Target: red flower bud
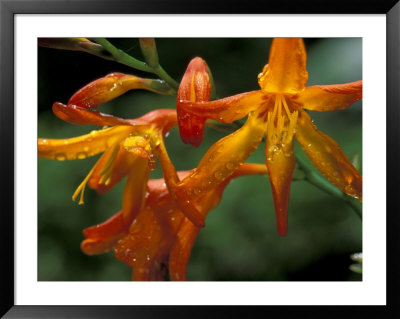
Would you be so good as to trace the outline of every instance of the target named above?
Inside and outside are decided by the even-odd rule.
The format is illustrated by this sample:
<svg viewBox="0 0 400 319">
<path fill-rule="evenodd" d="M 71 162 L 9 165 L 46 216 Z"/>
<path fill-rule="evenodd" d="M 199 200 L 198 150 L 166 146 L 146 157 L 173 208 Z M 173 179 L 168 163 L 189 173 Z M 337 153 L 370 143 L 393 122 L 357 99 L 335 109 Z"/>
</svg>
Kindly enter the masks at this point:
<svg viewBox="0 0 400 319">
<path fill-rule="evenodd" d="M 194 115 L 182 109 L 180 104 L 184 101 L 200 102 L 209 100 L 211 91 L 211 82 L 208 67 L 205 61 L 198 57 L 192 59 L 188 66 L 180 84 L 177 95 L 177 109 L 178 123 L 180 135 L 184 143 L 191 144 L 195 147 L 198 147 L 202 142 L 204 135 L 204 125 L 206 118 Z"/>
</svg>

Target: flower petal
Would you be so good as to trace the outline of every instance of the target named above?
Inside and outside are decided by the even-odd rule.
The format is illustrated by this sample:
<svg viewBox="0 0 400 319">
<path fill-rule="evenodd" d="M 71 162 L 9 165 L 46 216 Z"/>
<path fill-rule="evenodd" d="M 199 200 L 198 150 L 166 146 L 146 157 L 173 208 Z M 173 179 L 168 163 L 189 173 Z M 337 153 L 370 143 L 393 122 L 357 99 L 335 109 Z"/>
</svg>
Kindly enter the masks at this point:
<svg viewBox="0 0 400 319">
<path fill-rule="evenodd" d="M 95 111 L 90 111 L 86 109 L 83 109 L 74 105 L 65 105 L 59 102 L 55 102 L 52 107 L 54 114 L 61 119 L 69 123 L 83 125 L 90 125 L 105 126 L 128 125 L 132 125 L 131 121 L 116 117 L 106 114 Z"/>
<path fill-rule="evenodd" d="M 123 235 L 119 235 L 115 237 L 107 240 L 91 239 L 85 239 L 81 244 L 81 249 L 85 254 L 90 255 L 94 255 L 106 253 L 112 250 L 114 246 L 118 241 L 121 237 Z"/>
<path fill-rule="evenodd" d="M 117 241 L 127 234 L 128 228 L 124 225 L 121 212 L 119 212 L 106 221 L 98 225 L 87 228 L 83 230 L 84 236 L 88 238 L 81 243 L 81 248 L 83 252 L 89 255 L 101 254 L 109 251 L 113 248 Z"/>
<path fill-rule="evenodd" d="M 112 237 L 114 237 L 120 234 L 126 234 L 129 228 L 123 223 L 122 212 L 120 211 L 114 215 L 106 221 L 100 224 L 86 228 L 83 231 L 84 236 L 89 239 L 99 239 L 106 240 Z"/>
<path fill-rule="evenodd" d="M 194 102 L 187 100 L 181 100 L 178 102 L 180 107 L 189 113 L 209 119 L 214 119 L 225 123 L 229 123 L 242 118 L 252 111 L 257 109 L 264 104 L 268 102 L 269 96 L 260 91 L 252 91 L 250 92 L 243 93 L 229 97 L 209 102 Z"/>
<path fill-rule="evenodd" d="M 169 263 L 170 279 L 173 281 L 186 281 L 186 271 L 189 260 L 190 255 L 196 238 L 200 230 L 200 229 L 187 219 L 185 219 L 182 224 L 177 234 L 176 240 L 172 248 L 169 259 Z"/>
<path fill-rule="evenodd" d="M 288 144 L 272 145 L 267 141 L 265 146 L 266 164 L 268 171 L 274 201 L 274 205 L 277 225 L 278 234 L 284 236 L 287 230 L 288 208 L 289 196 L 293 173 L 295 166 L 295 162 L 293 150 L 293 139 Z"/>
<path fill-rule="evenodd" d="M 170 87 L 160 80 L 149 79 L 145 79 L 131 75 L 120 73 L 111 73 L 88 84 L 76 92 L 69 100 L 68 105 L 74 105 L 85 109 L 92 108 L 96 108 L 101 104 L 105 103 L 133 89 L 143 89 L 162 94 L 169 94 L 171 89 Z"/>
<path fill-rule="evenodd" d="M 136 157 L 133 161 L 128 177 L 124 191 L 123 195 L 122 208 L 122 216 L 125 224 L 128 225 L 134 220 L 139 213 L 144 204 L 147 186 L 150 174 L 150 169 L 148 164 L 148 160 L 138 156 L 132 155 Z"/>
<path fill-rule="evenodd" d="M 109 147 L 101 157 L 99 161 L 94 169 L 92 174 L 88 182 L 89 187 L 96 190 L 98 193 L 102 194 L 106 192 L 112 188 L 117 184 L 128 174 L 131 167 L 125 151 L 119 150 L 116 155 L 112 154 L 115 150 Z M 113 166 L 109 168 L 111 173 L 112 174 L 108 174 L 106 167 L 108 164 Z M 113 161 L 112 156 L 116 157 Z"/>
<path fill-rule="evenodd" d="M 246 123 L 239 129 L 235 132 L 221 139 L 211 146 L 198 165 L 196 169 L 178 185 L 177 192 L 184 198 L 196 198 L 202 195 L 222 182 L 236 171 L 237 168 L 242 165 L 258 146 L 265 132 L 265 125 L 264 120 L 254 113 L 250 113 Z"/>
<path fill-rule="evenodd" d="M 259 76 L 259 84 L 263 91 L 271 93 L 278 93 L 295 94 L 303 90 L 308 79 L 308 74 L 306 68 L 306 51 L 302 38 L 275 38 L 272 43 L 269 56 L 269 61 Z"/>
<path fill-rule="evenodd" d="M 302 111 L 298 121 L 296 136 L 298 142 L 316 167 L 330 182 L 345 193 L 361 200 L 362 198 L 362 177 L 358 171 L 353 166 L 338 144 L 331 138 L 317 129 L 306 112 Z"/>
<path fill-rule="evenodd" d="M 101 153 L 111 145 L 116 143 L 128 135 L 135 129 L 131 126 L 118 126 L 110 128 L 94 131 L 85 135 L 77 137 L 65 139 L 54 139 L 38 138 L 38 152 L 40 157 L 51 159 L 64 160 L 70 160 L 81 159 Z"/>
<path fill-rule="evenodd" d="M 165 182 L 169 192 L 173 200 L 191 222 L 198 227 L 204 227 L 205 225 L 204 217 L 195 206 L 191 198 L 183 197 L 177 192 L 177 186 L 180 181 L 179 177 L 174 166 L 169 157 L 164 144 L 163 140 L 161 140 L 159 151 L 160 160 Z"/>
<path fill-rule="evenodd" d="M 319 85 L 307 87 L 304 91 L 300 93 L 295 97 L 292 100 L 303 105 L 305 109 L 316 111 L 328 111 L 345 109 L 346 108 L 358 100 L 362 99 L 362 80 L 345 84 L 327 85 Z"/>
</svg>

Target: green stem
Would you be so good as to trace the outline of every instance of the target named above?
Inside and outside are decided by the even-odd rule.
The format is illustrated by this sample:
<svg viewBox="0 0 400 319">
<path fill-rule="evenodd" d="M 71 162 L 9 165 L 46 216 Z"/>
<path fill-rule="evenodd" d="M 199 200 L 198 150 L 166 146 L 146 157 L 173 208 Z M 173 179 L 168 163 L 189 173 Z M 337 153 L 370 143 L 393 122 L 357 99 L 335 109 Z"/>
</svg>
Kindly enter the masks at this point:
<svg viewBox="0 0 400 319">
<path fill-rule="evenodd" d="M 357 214 L 362 219 L 362 207 L 361 203 L 357 200 L 347 195 L 341 191 L 331 184 L 325 179 L 313 170 L 308 167 L 300 157 L 296 157 L 296 162 L 299 168 L 304 174 L 304 180 L 306 180 L 315 186 L 319 188 L 329 194 L 335 197 L 345 201 Z"/>
<path fill-rule="evenodd" d="M 167 83 L 173 90 L 173 94 L 175 94 L 179 86 L 179 84 L 169 76 L 163 68 L 159 65 L 154 68 L 151 67 L 147 64 L 139 60 L 134 58 L 123 51 L 119 49 L 114 46 L 107 40 L 103 38 L 92 38 L 91 40 L 99 44 L 111 54 L 114 60 L 114 61 L 142 71 L 152 73 L 157 75 Z"/>
<path fill-rule="evenodd" d="M 153 73 L 157 75 L 170 85 L 175 91 L 177 91 L 179 87 L 179 83 L 175 81 L 172 77 L 170 77 L 167 73 L 161 66 L 162 65 L 158 65 L 157 67 L 153 69 Z"/>
</svg>

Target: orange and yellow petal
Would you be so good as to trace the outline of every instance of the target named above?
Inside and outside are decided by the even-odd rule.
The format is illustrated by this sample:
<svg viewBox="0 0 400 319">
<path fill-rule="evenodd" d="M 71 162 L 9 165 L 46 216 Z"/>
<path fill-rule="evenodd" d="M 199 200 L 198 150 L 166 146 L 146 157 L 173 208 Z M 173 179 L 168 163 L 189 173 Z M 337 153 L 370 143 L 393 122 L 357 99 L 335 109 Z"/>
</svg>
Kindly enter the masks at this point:
<svg viewBox="0 0 400 319">
<path fill-rule="evenodd" d="M 101 104 L 105 103 L 133 89 L 144 89 L 162 94 L 167 92 L 169 90 L 162 81 L 149 79 L 145 79 L 131 75 L 119 73 L 111 73 L 88 84 L 79 90 L 72 96 L 68 102 L 68 105 L 74 105 L 85 109 L 92 108 L 96 108 Z"/>
<path fill-rule="evenodd" d="M 147 186 L 147 182 L 149 179 L 150 173 L 150 169 L 148 164 L 148 160 L 144 158 L 136 156 L 135 158 L 128 176 L 123 195 L 122 208 L 122 216 L 125 224 L 127 225 L 131 223 L 137 216 L 144 205 Z"/>
<path fill-rule="evenodd" d="M 308 79 L 308 74 L 306 68 L 306 51 L 302 38 L 275 38 L 272 43 L 270 50 L 269 59 L 268 63 L 259 75 L 258 80 L 260 86 L 263 91 L 270 93 L 297 94 L 303 90 Z"/>
<path fill-rule="evenodd" d="M 186 281 L 186 271 L 192 249 L 194 245 L 195 240 L 200 230 L 200 229 L 187 219 L 185 219 L 182 223 L 177 235 L 176 240 L 171 250 L 169 261 L 169 265 L 170 279 L 173 281 Z"/>
<path fill-rule="evenodd" d="M 346 108 L 355 102 L 362 99 L 362 80 L 345 84 L 327 85 L 319 85 L 307 87 L 304 91 L 298 94 L 298 96 L 294 97 L 293 101 L 302 105 L 306 109 L 314 111 L 328 111 L 345 109 Z"/>
<path fill-rule="evenodd" d="M 87 157 L 92 156 L 105 151 L 110 146 L 118 142 L 127 136 L 135 129 L 131 126 L 118 126 L 100 130 L 95 130 L 88 134 L 74 138 L 62 139 L 56 139 L 38 138 L 38 151 L 39 157 L 60 160 L 68 160 L 83 159 Z"/>
<path fill-rule="evenodd" d="M 107 149 L 101 157 L 96 165 L 88 182 L 89 187 L 96 190 L 97 192 L 101 194 L 106 192 L 112 188 L 124 178 L 128 173 L 131 167 L 131 164 L 127 157 L 126 152 L 117 148 L 110 147 L 112 148 Z"/>
<path fill-rule="evenodd" d="M 302 111 L 299 117 L 296 134 L 296 138 L 299 143 L 314 165 L 330 182 L 345 193 L 361 200 L 362 198 L 362 176 L 353 165 L 337 143 L 331 138 L 317 129 L 310 117 L 305 111 Z"/>
<path fill-rule="evenodd" d="M 261 91 L 252 91 L 250 92 L 243 93 L 229 97 L 209 102 L 194 102 L 187 100 L 180 100 L 179 103 L 180 107 L 189 113 L 204 118 L 217 120 L 226 123 L 230 123 L 244 117 L 249 113 L 258 109 L 263 105 L 268 103 L 270 97 Z"/>
<path fill-rule="evenodd" d="M 189 198 L 198 197 L 218 185 L 235 172 L 237 168 L 242 165 L 258 146 L 265 132 L 265 125 L 264 120 L 255 113 L 250 113 L 246 123 L 239 129 L 235 132 L 221 139 L 211 146 L 200 162 L 196 169 L 178 185 L 178 190 L 180 194 Z"/>
<path fill-rule="evenodd" d="M 149 112 L 142 116 L 133 120 L 129 120 L 132 125 L 148 125 L 153 127 L 161 131 L 163 135 L 169 132 L 171 128 L 177 124 L 177 117 L 175 109 L 158 109 L 153 111 Z"/>
<path fill-rule="evenodd" d="M 267 139 L 265 147 L 266 164 L 268 171 L 273 197 L 278 234 L 283 236 L 287 233 L 288 208 L 290 189 L 293 172 L 295 168 L 295 162 L 293 150 L 293 140 L 286 144 L 270 144 Z"/>
<path fill-rule="evenodd" d="M 127 125 L 131 125 L 130 121 L 95 111 L 91 111 L 72 105 L 65 105 L 59 102 L 55 102 L 52 107 L 54 114 L 61 119 L 69 123 L 81 125 L 87 125 L 106 126 Z"/>
</svg>

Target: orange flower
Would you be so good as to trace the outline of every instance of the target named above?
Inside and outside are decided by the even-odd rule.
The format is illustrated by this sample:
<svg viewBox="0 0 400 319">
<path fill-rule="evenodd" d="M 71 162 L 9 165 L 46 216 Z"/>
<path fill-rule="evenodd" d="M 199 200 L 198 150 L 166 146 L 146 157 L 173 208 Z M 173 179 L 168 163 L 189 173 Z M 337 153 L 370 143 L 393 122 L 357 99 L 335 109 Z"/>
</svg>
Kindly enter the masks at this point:
<svg viewBox="0 0 400 319">
<path fill-rule="evenodd" d="M 186 280 L 186 270 L 192 248 L 200 229 L 187 219 L 170 195 L 166 186 L 164 179 L 157 179 L 148 181 L 148 189 L 146 193 L 146 199 L 143 207 L 128 229 L 125 225 L 121 211 L 116 214 L 104 223 L 88 228 L 83 231 L 86 238 L 81 245 L 82 250 L 89 255 L 103 253 L 114 249 L 115 256 L 133 268 L 132 280 L 164 280 L 169 269 L 170 280 Z M 194 201 L 194 204 L 205 219 L 210 210 L 219 204 L 225 188 L 232 179 L 244 175 L 259 175 L 267 173 L 265 165 L 256 164 L 245 164 L 221 184 L 213 188 Z M 191 178 L 192 171 L 179 172 L 178 176 L 184 180 Z"/>
<path fill-rule="evenodd" d="M 93 131 L 83 136 L 66 139 L 56 139 L 38 138 L 38 145 L 39 157 L 60 160 L 70 160 L 81 159 L 101 153 L 103 154 L 72 196 L 74 201 L 80 193 L 80 204 L 83 204 L 83 198 L 86 184 L 100 192 L 104 192 L 111 188 L 124 177 L 128 176 L 123 196 L 122 209 L 122 217 L 127 228 L 139 212 L 142 206 L 150 173 L 156 166 L 159 153 L 159 146 L 164 136 L 177 122 L 175 110 L 167 109 L 161 109 L 150 112 L 139 118 L 132 120 L 123 119 L 87 109 L 92 108 L 124 93 L 128 89 L 142 87 L 143 79 L 120 74 L 112 74 L 91 83 L 83 88 L 73 95 L 67 106 L 57 102 L 53 104 L 53 112 L 60 118 L 71 123 L 84 125 L 89 124 L 101 126 L 114 126 Z"/>
<path fill-rule="evenodd" d="M 331 183 L 350 196 L 362 199 L 362 178 L 336 142 L 316 128 L 305 109 L 313 111 L 328 111 L 344 109 L 362 98 L 362 81 L 335 85 L 320 85 L 305 87 L 308 77 L 306 66 L 306 52 L 302 39 L 286 38 L 278 38 L 273 41 L 270 51 L 269 62 L 258 76 L 258 80 L 261 90 L 244 93 L 212 102 L 202 101 L 180 100 L 178 106 L 190 115 L 229 123 L 248 115 L 247 121 L 239 130 L 215 143 L 208 151 L 201 161 L 195 174 L 208 185 L 215 185 L 230 176 L 248 157 L 257 147 L 265 135 L 265 154 L 275 206 L 278 234 L 285 235 L 287 227 L 287 213 L 290 187 L 295 164 L 293 150 L 294 136 L 315 166 Z M 175 190 L 180 198 L 185 198 L 185 190 L 190 189 L 189 181 L 175 184 Z M 205 184 L 198 192 L 204 192 L 208 189 Z"/>
<path fill-rule="evenodd" d="M 189 100 L 193 102 L 204 101 L 209 101 L 211 90 L 211 85 L 210 76 L 207 64 L 200 58 L 196 56 L 189 64 L 180 84 L 177 95 L 177 113 L 179 130 L 181 138 L 184 143 L 191 144 L 196 147 L 200 145 L 204 136 L 204 125 L 206 118 L 202 116 L 197 116 L 190 114 L 181 108 L 180 100 Z"/>
</svg>

